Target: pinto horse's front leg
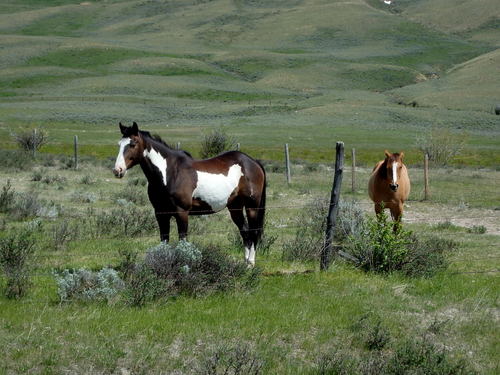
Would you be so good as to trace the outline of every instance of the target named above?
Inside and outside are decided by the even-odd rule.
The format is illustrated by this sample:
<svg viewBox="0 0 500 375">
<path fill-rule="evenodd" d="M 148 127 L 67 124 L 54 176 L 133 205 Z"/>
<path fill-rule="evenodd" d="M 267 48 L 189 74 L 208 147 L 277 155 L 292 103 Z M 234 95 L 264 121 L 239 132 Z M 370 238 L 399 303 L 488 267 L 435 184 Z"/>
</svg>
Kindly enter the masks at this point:
<svg viewBox="0 0 500 375">
<path fill-rule="evenodd" d="M 175 217 L 177 225 L 178 231 L 179 240 L 186 240 L 187 236 L 188 228 L 188 224 L 189 216 L 188 211 L 180 209 L 176 213 Z"/>
<path fill-rule="evenodd" d="M 160 234 L 160 238 L 162 242 L 169 242 L 170 224 L 171 215 L 167 213 L 163 212 L 155 212 L 155 215 L 159 226 Z"/>
</svg>

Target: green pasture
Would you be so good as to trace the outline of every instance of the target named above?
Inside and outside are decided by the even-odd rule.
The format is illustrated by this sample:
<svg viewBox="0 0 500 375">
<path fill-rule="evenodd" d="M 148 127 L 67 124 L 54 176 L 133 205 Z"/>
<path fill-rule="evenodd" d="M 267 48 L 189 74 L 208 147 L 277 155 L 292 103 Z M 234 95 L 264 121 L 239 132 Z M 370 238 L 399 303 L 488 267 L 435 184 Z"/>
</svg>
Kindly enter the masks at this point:
<svg viewBox="0 0 500 375">
<path fill-rule="evenodd" d="M 396 275 L 382 276 L 365 273 L 336 258 L 328 272 L 319 272 L 317 262 L 290 262 L 282 260 L 282 244 L 296 233 L 297 220 L 315 199 L 329 197 L 333 171 L 325 165 L 293 164 L 292 185 L 287 185 L 283 172 L 273 172 L 268 165 L 267 234 L 277 238 L 268 253 L 258 255 L 256 264 L 264 270 L 260 283 L 255 290 L 213 294 L 203 297 L 180 297 L 151 303 L 141 308 L 131 308 L 120 302 L 109 305 L 98 303 L 57 303 L 55 280 L 50 275 L 53 270 L 84 267 L 95 269 L 119 264 L 118 250 L 131 249 L 139 251 L 140 256 L 158 241 L 155 231 L 133 238 L 108 237 L 70 241 L 66 247 L 58 250 L 50 246 L 49 236 L 41 240 L 32 288 L 27 297 L 15 302 L 0 296 L 0 349 L 2 356 L 1 372 L 59 373 L 64 371 L 110 373 L 127 370 L 132 373 L 187 372 L 200 368 L 214 350 L 225 345 L 248 345 L 264 363 L 263 373 L 311 373 L 321 354 L 334 350 L 347 349 L 360 355 L 366 351 L 357 326 L 365 319 L 377 321 L 389 332 L 393 344 L 407 338 L 431 335 L 434 342 L 445 346 L 455 359 L 463 358 L 479 373 L 492 374 L 496 373 L 498 288 L 496 272 L 484 273 L 498 268 L 498 235 L 470 234 L 467 228 L 445 223 L 455 217 L 489 215 L 500 203 L 491 181 L 500 179 L 499 172 L 464 169 L 437 169 L 431 172 L 431 201 L 422 202 L 422 169 L 410 167 L 413 189 L 407 209 L 408 215 L 433 209 L 437 213 L 418 222 L 408 221 L 406 228 L 422 234 L 433 234 L 460 242 L 458 250 L 448 255 L 449 267 L 432 278 L 412 279 Z M 41 155 L 33 170 L 14 172 L 2 169 L 1 182 L 10 179 L 16 191 L 38 192 L 39 197 L 57 203 L 61 210 L 60 218 L 42 220 L 46 230 L 59 221 L 70 220 L 88 209 L 109 210 L 116 206 L 115 198 L 136 178 L 143 178 L 140 169 L 132 169 L 123 180 L 115 179 L 103 162 L 90 158 L 83 160 L 78 171 L 64 168 L 61 164 L 50 165 Z M 230 240 L 236 233 L 226 211 L 212 216 L 192 218 L 190 240 L 199 243 L 214 243 L 235 257 L 243 257 Z M 360 168 L 357 172 L 357 188 L 355 194 L 350 193 L 351 171 L 346 167 L 342 199 L 357 199 L 369 216 L 373 210 L 367 199 L 366 184 L 370 168 Z M 93 203 L 83 203 L 74 199 L 77 191 L 95 194 L 99 198 Z M 57 182 L 32 181 L 37 171 Z M 4 215 L 7 227 L 20 225 Z M 453 211 L 462 199 L 462 211 Z M 145 187 L 139 186 L 138 193 L 145 195 Z M 175 224 L 171 233 L 176 238 Z"/>
</svg>

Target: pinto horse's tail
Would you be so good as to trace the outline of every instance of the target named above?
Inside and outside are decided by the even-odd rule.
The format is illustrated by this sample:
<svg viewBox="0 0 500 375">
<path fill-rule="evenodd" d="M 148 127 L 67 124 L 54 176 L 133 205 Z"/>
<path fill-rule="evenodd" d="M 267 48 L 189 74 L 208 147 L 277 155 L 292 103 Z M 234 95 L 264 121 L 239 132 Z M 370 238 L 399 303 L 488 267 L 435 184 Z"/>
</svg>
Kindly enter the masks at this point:
<svg viewBox="0 0 500 375">
<path fill-rule="evenodd" d="M 257 160 L 257 162 L 261 169 L 264 175 L 263 189 L 262 189 L 260 201 L 258 209 L 257 220 L 257 227 L 256 246 L 258 242 L 259 243 L 264 233 L 265 219 L 266 194 L 267 180 L 265 169 L 261 162 Z"/>
</svg>

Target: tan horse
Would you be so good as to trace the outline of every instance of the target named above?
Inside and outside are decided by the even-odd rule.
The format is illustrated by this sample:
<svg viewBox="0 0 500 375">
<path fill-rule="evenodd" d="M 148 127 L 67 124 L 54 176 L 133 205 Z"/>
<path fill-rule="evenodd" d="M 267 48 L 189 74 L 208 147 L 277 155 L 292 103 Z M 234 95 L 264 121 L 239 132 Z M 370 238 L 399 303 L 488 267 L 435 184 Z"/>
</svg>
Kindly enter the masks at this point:
<svg viewBox="0 0 500 375">
<path fill-rule="evenodd" d="M 403 205 L 410 193 L 410 181 L 407 169 L 403 162 L 404 152 L 392 154 L 385 149 L 385 159 L 378 162 L 374 168 L 370 177 L 368 189 L 370 198 L 375 204 L 375 211 L 378 215 L 385 208 L 389 208 L 394 221 L 400 221 L 403 213 Z"/>
</svg>

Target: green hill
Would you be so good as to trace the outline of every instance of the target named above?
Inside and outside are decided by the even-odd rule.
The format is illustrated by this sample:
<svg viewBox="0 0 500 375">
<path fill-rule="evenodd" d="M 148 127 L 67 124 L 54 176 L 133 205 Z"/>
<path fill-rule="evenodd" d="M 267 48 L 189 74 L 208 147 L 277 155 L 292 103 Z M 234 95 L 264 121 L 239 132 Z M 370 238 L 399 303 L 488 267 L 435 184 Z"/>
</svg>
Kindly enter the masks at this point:
<svg viewBox="0 0 500 375">
<path fill-rule="evenodd" d="M 414 137 L 424 127 L 436 123 L 479 131 L 498 132 L 498 120 L 491 113 L 492 105 L 499 101 L 498 44 L 500 33 L 496 25 L 498 12 L 494 1 L 484 0 L 479 11 L 468 1 L 452 7 L 451 0 L 402 0 L 389 7 L 377 0 L 330 1 L 318 0 L 263 1 L 258 0 L 120 1 L 11 0 L 0 3 L 0 117 L 0 134 L 6 135 L 9 127 L 39 125 L 51 127 L 53 136 L 63 141 L 62 125 L 98 124 L 113 132 L 117 122 L 134 120 L 160 131 L 168 124 L 185 144 L 195 143 L 192 130 L 204 126 L 228 126 L 237 137 L 251 135 L 248 145 L 263 156 L 269 156 L 262 147 L 279 147 L 286 133 L 298 142 L 314 128 L 312 144 L 320 149 L 330 147 L 332 136 L 374 150 L 393 146 L 414 147 Z M 386 129 L 400 128 L 401 140 L 386 135 Z M 379 135 L 370 142 L 360 142 L 367 131 Z M 304 156 L 309 146 L 296 144 Z M 417 102 L 419 109 L 398 104 Z M 10 145 L 9 137 L 2 137 L 3 145 Z"/>
</svg>

